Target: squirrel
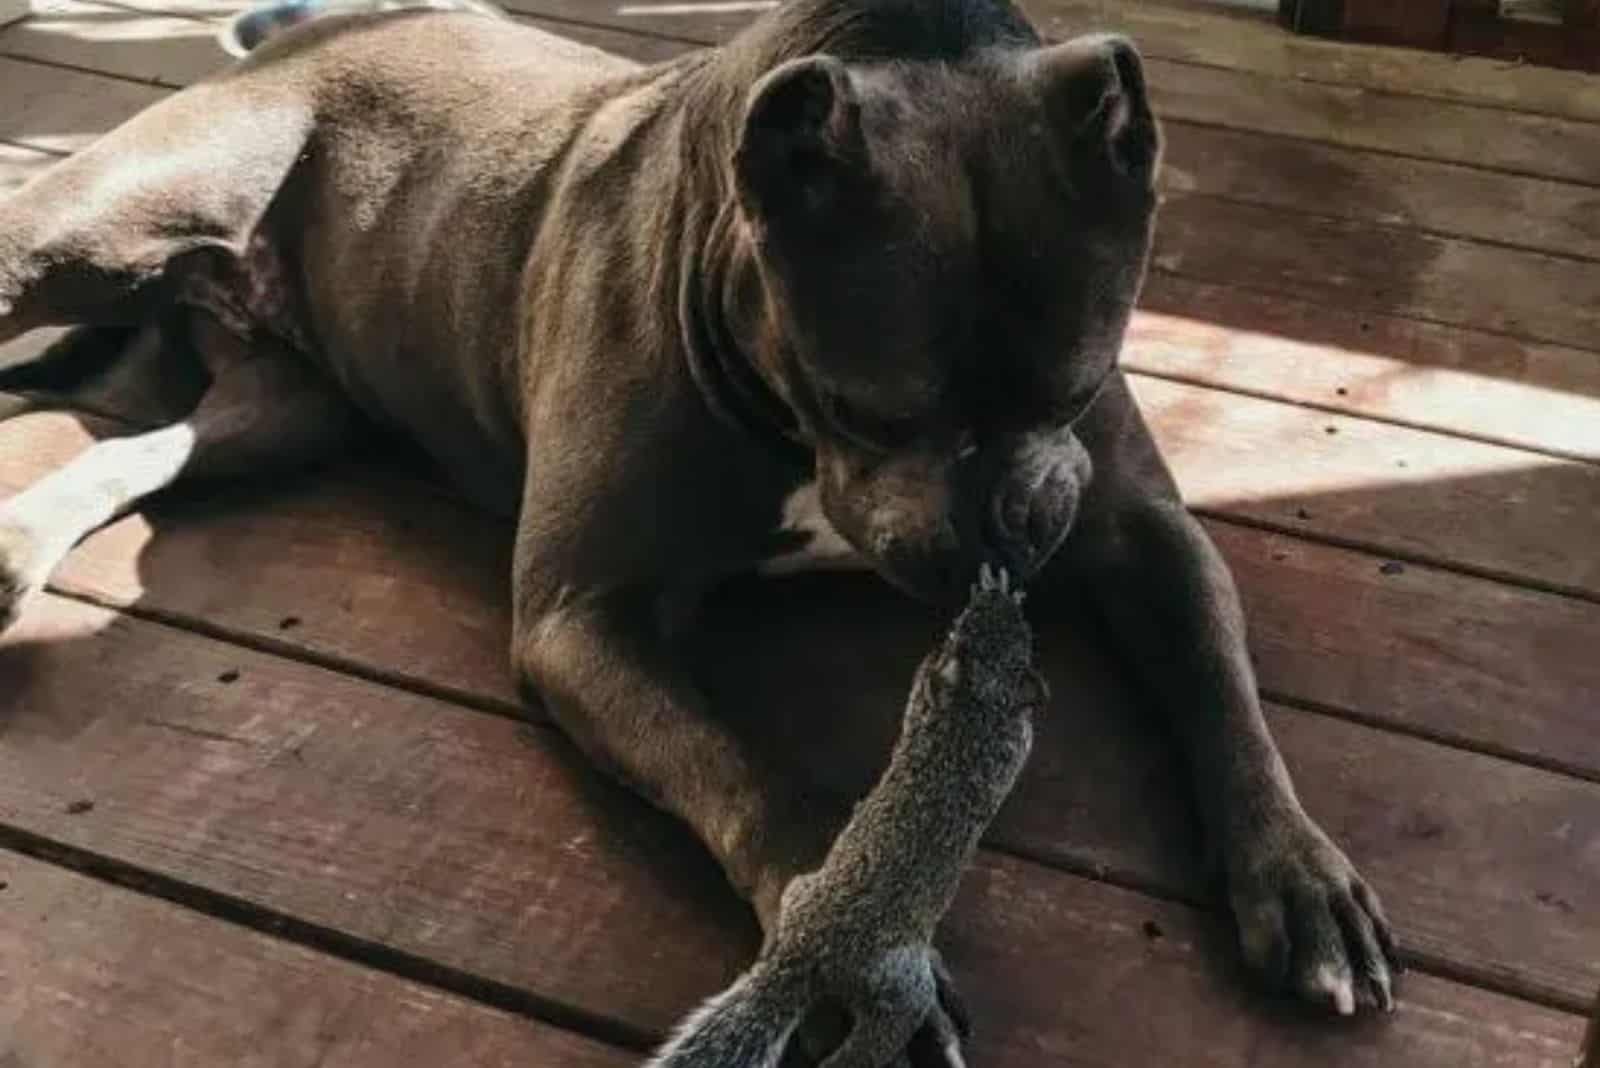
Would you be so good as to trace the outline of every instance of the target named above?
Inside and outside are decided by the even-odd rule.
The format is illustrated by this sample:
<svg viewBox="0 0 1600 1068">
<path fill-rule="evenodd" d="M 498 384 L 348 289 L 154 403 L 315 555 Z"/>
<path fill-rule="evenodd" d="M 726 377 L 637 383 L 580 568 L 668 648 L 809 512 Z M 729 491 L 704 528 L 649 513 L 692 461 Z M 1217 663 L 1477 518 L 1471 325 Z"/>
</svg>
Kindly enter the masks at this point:
<svg viewBox="0 0 1600 1068">
<path fill-rule="evenodd" d="M 795 878 L 784 890 L 777 928 L 755 963 L 729 987 L 688 1016 L 646 1068 L 770 1068 L 778 1064 L 794 1031 L 810 1009 L 824 998 L 838 999 L 851 1014 L 851 1030 L 821 1068 L 881 1068 L 899 1053 L 936 1003 L 935 952 L 930 942 L 986 827 L 1008 795 L 1032 745 L 1032 716 L 1048 699 L 1048 687 L 1033 666 L 1032 633 L 1022 611 L 1023 592 L 1012 589 L 1006 573 L 983 566 L 963 613 L 917 669 L 898 741 L 881 779 L 856 808 L 818 870 Z"/>
</svg>

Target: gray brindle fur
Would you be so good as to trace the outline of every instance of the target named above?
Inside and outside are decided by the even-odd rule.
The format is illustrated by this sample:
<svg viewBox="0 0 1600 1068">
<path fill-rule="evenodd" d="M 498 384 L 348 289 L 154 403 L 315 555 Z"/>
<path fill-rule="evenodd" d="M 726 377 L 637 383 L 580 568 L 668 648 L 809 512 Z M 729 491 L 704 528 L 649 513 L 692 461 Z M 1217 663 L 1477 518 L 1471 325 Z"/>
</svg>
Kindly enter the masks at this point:
<svg viewBox="0 0 1600 1068">
<path fill-rule="evenodd" d="M 1008 0 L 788 0 L 725 46 L 647 68 L 502 21 L 438 12 L 326 18 L 282 34 L 234 67 L 159 103 L 0 202 L 0 343 L 39 326 L 76 323 L 87 328 L 0 381 L 44 404 L 97 403 L 151 429 L 102 443 L 0 507 L 0 622 L 13 616 L 76 540 L 157 490 L 198 477 L 236 478 L 332 456 L 370 422 L 407 434 L 475 500 L 515 518 L 513 664 L 520 678 L 592 760 L 692 827 L 771 931 L 790 879 L 817 866 L 846 814 L 818 804 L 789 772 L 755 756 L 713 715 L 662 628 L 663 611 L 737 572 L 855 561 L 929 602 L 953 602 L 987 559 L 1029 586 L 1036 612 L 1073 600 L 1090 602 L 1176 729 L 1247 959 L 1269 982 L 1341 1011 L 1391 1003 L 1392 942 L 1375 896 L 1300 805 L 1261 716 L 1238 599 L 1226 567 L 1183 505 L 1115 362 L 1150 250 L 1160 143 L 1136 50 L 1120 37 L 1087 37 L 1048 47 Z M 940 1003 L 910 1047 L 916 1065 L 952 1065 L 955 990 L 941 980 Z M 1092 468 L 1076 522 L 1070 504 Z"/>
<path fill-rule="evenodd" d="M 857 807 L 818 870 L 793 878 L 784 892 L 777 926 L 754 966 L 686 1022 L 649 1068 L 769 1068 L 776 1065 L 806 1012 L 830 996 L 847 1008 L 852 1029 L 821 1068 L 877 1068 L 890 1062 L 937 1005 L 938 959 L 931 945 L 934 929 L 947 910 L 981 836 L 1010 791 L 1032 745 L 1032 716 L 1046 704 L 1049 688 L 1033 667 L 1032 634 L 1004 570 L 995 576 L 985 564 L 966 608 L 918 669 L 898 740 L 880 780 Z"/>
</svg>

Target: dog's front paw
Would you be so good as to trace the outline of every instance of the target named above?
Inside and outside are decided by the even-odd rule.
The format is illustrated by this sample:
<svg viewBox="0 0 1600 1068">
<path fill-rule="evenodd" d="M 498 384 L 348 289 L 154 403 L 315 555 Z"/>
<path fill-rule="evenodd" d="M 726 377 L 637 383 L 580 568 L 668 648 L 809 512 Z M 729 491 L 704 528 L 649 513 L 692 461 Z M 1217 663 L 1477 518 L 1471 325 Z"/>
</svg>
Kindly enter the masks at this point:
<svg viewBox="0 0 1600 1068">
<path fill-rule="evenodd" d="M 1308 1001 L 1350 1016 L 1358 1006 L 1393 1011 L 1395 978 L 1402 970 L 1391 929 L 1378 898 L 1339 848 L 1308 817 L 1286 817 L 1243 842 L 1232 842 L 1228 859 L 1229 894 L 1245 958 L 1252 968 L 1275 990 L 1288 990 Z"/>
</svg>

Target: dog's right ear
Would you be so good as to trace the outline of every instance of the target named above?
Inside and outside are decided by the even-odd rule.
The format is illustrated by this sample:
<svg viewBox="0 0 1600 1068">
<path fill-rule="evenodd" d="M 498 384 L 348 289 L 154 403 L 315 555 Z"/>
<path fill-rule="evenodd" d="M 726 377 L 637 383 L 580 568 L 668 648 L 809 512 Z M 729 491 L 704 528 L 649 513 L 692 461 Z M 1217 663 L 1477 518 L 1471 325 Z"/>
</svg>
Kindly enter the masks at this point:
<svg viewBox="0 0 1600 1068">
<path fill-rule="evenodd" d="M 851 182 L 866 172 L 866 152 L 861 126 L 859 98 L 847 67 L 829 55 L 814 55 L 787 62 L 768 73 L 752 88 L 734 160 L 741 201 L 752 215 L 765 220 L 792 214 L 797 220 L 813 219 L 833 206 Z"/>
<path fill-rule="evenodd" d="M 1090 34 L 1030 53 L 1026 70 L 1058 130 L 1086 175 L 1130 179 L 1144 186 L 1153 186 L 1160 158 L 1160 131 L 1151 108 L 1140 55 L 1131 40 L 1115 34 Z"/>
</svg>

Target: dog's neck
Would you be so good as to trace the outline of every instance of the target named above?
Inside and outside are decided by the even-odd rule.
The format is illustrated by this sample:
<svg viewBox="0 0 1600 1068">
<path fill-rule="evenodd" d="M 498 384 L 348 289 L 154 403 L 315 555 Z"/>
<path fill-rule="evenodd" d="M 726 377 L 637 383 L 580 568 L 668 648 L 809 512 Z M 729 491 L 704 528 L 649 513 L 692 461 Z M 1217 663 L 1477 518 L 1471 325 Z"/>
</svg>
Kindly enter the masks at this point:
<svg viewBox="0 0 1600 1068">
<path fill-rule="evenodd" d="M 732 46 L 710 54 L 688 74 L 679 112 L 679 180 L 682 234 L 677 252 L 682 271 L 677 308 L 687 368 L 706 404 L 719 419 L 784 464 L 810 469 L 812 452 L 800 437 L 798 423 L 775 381 L 771 350 L 782 343 L 769 296 L 760 277 L 752 238 L 738 208 L 730 164 L 751 76 L 742 69 L 741 52 Z"/>
</svg>

